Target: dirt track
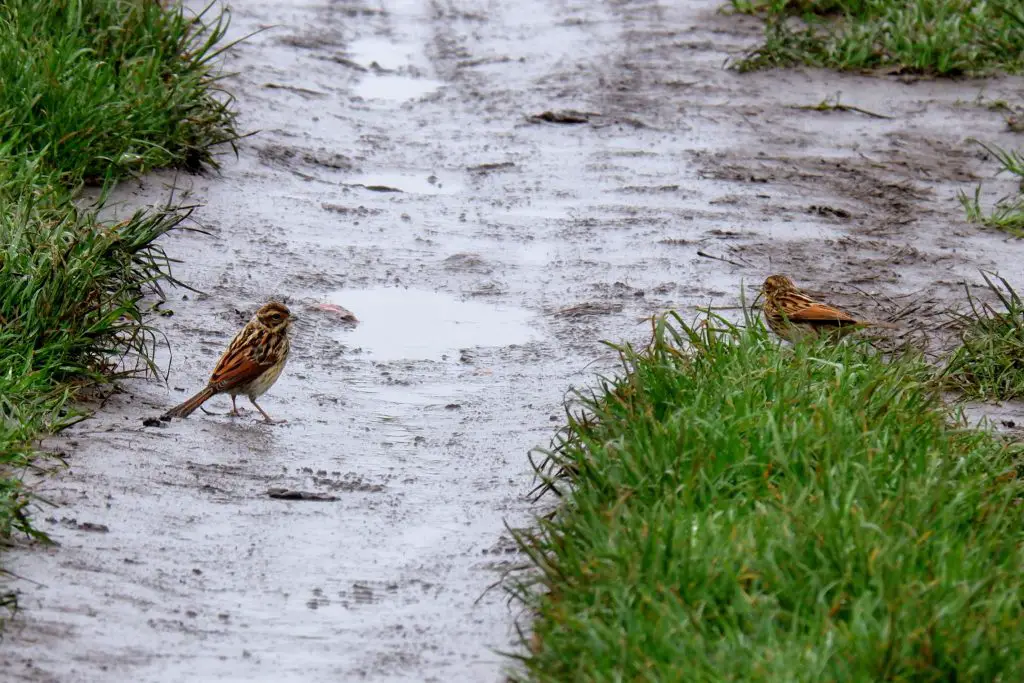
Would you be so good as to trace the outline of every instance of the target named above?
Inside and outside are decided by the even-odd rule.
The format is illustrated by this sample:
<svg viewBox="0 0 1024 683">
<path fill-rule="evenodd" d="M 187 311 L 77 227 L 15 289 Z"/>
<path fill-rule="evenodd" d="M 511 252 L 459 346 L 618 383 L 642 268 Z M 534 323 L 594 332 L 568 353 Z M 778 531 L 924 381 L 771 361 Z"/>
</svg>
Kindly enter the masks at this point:
<svg viewBox="0 0 1024 683">
<path fill-rule="evenodd" d="M 1024 243 L 965 225 L 956 197 L 994 169 L 965 137 L 1020 146 L 998 115 L 973 100 L 1015 99 L 1023 80 L 910 82 L 803 71 L 741 75 L 720 67 L 761 36 L 756 20 L 717 16 L 718 0 L 681 2 L 417 0 L 370 3 L 247 0 L 234 10 L 233 35 L 273 26 L 235 49 L 227 64 L 245 128 L 259 130 L 216 177 L 178 177 L 208 234 L 180 232 L 164 241 L 179 277 L 207 294 L 174 291 L 162 327 L 174 351 L 169 384 L 135 380 L 107 399 L 98 415 L 49 444 L 67 453 L 71 471 L 46 483 L 44 493 L 59 506 L 36 517 L 61 547 L 21 549 L 6 556 L 19 581 L 23 611 L 2 642 L 0 665 L 16 681 L 376 680 L 496 681 L 506 661 L 492 650 L 514 647 L 513 617 L 500 590 L 481 595 L 516 558 L 503 528 L 529 520 L 527 449 L 548 442 L 567 386 L 584 382 L 612 361 L 599 339 L 643 339 L 642 317 L 673 307 L 692 318 L 695 305 L 735 305 L 741 281 L 755 286 L 771 271 L 792 273 L 803 284 L 868 315 L 888 296 L 946 303 L 985 266 L 1021 282 Z M 268 296 L 284 297 L 303 318 L 288 371 L 261 404 L 285 425 L 198 414 L 160 429 L 140 424 L 201 386 L 226 341 L 248 314 Z M 163 201 L 173 174 L 122 189 L 127 206 Z M 842 101 L 892 118 L 792 108 L 817 103 L 840 92 Z M 331 494 L 337 501 L 275 501 L 265 494 L 273 486 Z M 354 329 L 343 324 L 323 303 L 343 304 L 362 320 Z M 529 116 L 574 109 L 576 123 L 554 123 Z M 1009 181 L 985 179 L 990 197 L 1010 191 Z M 216 399 L 210 409 L 224 413 L 228 399 Z"/>
</svg>

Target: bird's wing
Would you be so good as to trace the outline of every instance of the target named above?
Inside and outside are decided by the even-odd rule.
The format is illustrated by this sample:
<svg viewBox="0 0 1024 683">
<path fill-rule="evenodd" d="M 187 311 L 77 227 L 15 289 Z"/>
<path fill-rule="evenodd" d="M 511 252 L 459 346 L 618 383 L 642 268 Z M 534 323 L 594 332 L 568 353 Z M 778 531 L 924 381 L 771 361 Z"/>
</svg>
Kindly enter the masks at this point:
<svg viewBox="0 0 1024 683">
<path fill-rule="evenodd" d="M 251 352 L 254 347 L 240 334 L 231 344 L 220 359 L 209 380 L 209 386 L 213 387 L 218 391 L 228 391 L 235 387 L 246 384 L 257 378 L 274 363 L 262 363 L 255 360 Z"/>
<path fill-rule="evenodd" d="M 841 323 L 854 324 L 858 322 L 854 317 L 842 310 L 817 302 L 813 302 L 797 310 L 788 316 L 791 321 L 796 322 Z"/>
</svg>

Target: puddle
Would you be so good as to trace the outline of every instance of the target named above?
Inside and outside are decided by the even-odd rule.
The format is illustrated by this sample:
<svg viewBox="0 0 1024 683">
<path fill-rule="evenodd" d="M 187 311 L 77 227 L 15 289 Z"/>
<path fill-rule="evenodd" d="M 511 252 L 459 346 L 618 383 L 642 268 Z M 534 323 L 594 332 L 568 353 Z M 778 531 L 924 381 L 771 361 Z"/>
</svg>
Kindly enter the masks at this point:
<svg viewBox="0 0 1024 683">
<path fill-rule="evenodd" d="M 351 60 L 369 69 L 374 62 L 382 69 L 394 70 L 408 65 L 420 57 L 422 51 L 416 45 L 399 43 L 386 38 L 368 37 L 351 42 L 346 51 Z"/>
<path fill-rule="evenodd" d="M 360 321 L 354 330 L 346 330 L 338 339 L 350 347 L 359 347 L 371 358 L 383 361 L 409 359 L 441 360 L 444 355 L 457 357 L 459 348 L 496 347 L 527 343 L 540 336 L 528 325 L 535 314 L 524 309 L 493 306 L 475 301 L 461 301 L 447 293 L 395 288 L 378 288 L 365 290 L 343 290 L 330 295 L 327 300 L 343 305 L 353 311 Z"/>
<path fill-rule="evenodd" d="M 382 100 L 399 101 L 415 99 L 434 91 L 442 85 L 440 81 L 396 75 L 387 75 L 377 76 L 367 75 L 353 89 L 353 94 L 365 100 Z"/>
<path fill-rule="evenodd" d="M 462 190 L 464 186 L 458 176 L 452 173 L 424 171 L 415 172 L 399 171 L 380 171 L 353 176 L 346 181 L 345 185 L 361 185 L 373 191 L 384 192 L 397 190 L 403 192 L 417 194 L 454 194 Z"/>
<path fill-rule="evenodd" d="M 404 70 L 411 65 L 426 61 L 419 46 L 374 37 L 355 41 L 349 47 L 347 52 L 353 61 L 370 70 L 353 88 L 354 95 L 365 100 L 403 101 L 419 98 L 440 88 L 444 84 L 436 80 L 425 78 L 418 78 L 398 73 L 385 73 Z"/>
<path fill-rule="evenodd" d="M 377 404 L 387 404 L 391 406 L 406 406 L 425 407 L 450 403 L 452 398 L 466 392 L 466 388 L 453 384 L 436 384 L 392 385 L 382 384 L 379 377 L 374 376 L 371 381 L 354 381 L 348 385 L 354 397 L 360 395 L 372 400 Z M 377 410 L 379 416 L 386 416 L 392 414 L 386 410 Z"/>
</svg>

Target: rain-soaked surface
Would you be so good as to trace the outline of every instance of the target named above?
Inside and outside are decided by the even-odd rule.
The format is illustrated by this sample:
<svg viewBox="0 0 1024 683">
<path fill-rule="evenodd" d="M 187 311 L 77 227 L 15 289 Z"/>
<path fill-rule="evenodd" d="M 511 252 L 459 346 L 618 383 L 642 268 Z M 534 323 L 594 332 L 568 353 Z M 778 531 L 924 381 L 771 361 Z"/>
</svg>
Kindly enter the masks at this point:
<svg viewBox="0 0 1024 683">
<path fill-rule="evenodd" d="M 985 266 L 1021 281 L 1024 243 L 965 224 L 954 193 L 984 179 L 990 197 L 1010 191 L 968 136 L 1003 145 L 1019 144 L 985 102 L 1019 95 L 1023 80 L 901 81 L 803 70 L 742 75 L 721 66 L 761 38 L 757 21 L 716 14 L 719 2 L 407 0 L 247 0 L 234 6 L 233 36 L 269 27 L 235 49 L 226 64 L 248 137 L 218 176 L 158 174 L 120 190 L 124 209 L 165 200 L 169 186 L 202 208 L 194 215 L 208 233 L 180 232 L 163 240 L 180 277 L 205 294 L 175 290 L 160 326 L 172 347 L 169 382 L 131 380 L 97 406 L 96 416 L 46 444 L 66 454 L 71 469 L 41 485 L 54 507 L 37 512 L 37 522 L 61 544 L 6 553 L 23 608 L 0 648 L 4 681 L 498 681 L 507 662 L 496 651 L 514 648 L 516 610 L 499 590 L 485 591 L 518 558 L 504 529 L 530 521 L 528 448 L 548 443 L 566 390 L 613 366 L 601 339 L 643 341 L 643 317 L 673 307 L 692 318 L 695 305 L 735 306 L 741 283 L 754 286 L 773 270 L 866 315 L 911 301 L 944 306 Z M 227 398 L 161 428 L 141 425 L 202 386 L 220 351 L 247 316 L 269 296 L 283 297 L 300 317 L 289 368 L 261 403 L 282 425 L 226 416 Z M 840 93 L 842 101 L 892 118 L 799 109 Z M 322 494 L 332 500 L 278 500 L 266 495 L 274 487 Z M 360 320 L 346 323 L 340 305 Z"/>
<path fill-rule="evenodd" d="M 430 360 L 446 360 L 445 354 L 458 354 L 460 349 L 512 346 L 534 341 L 540 337 L 529 324 L 535 315 L 526 309 L 509 309 L 474 300 L 463 301 L 445 292 L 392 288 L 343 290 L 330 296 L 331 300 L 344 302 L 346 306 L 361 311 L 359 322 L 351 331 L 342 331 L 337 335 L 341 343 L 362 351 L 374 360 L 395 361 L 419 359 Z"/>
</svg>

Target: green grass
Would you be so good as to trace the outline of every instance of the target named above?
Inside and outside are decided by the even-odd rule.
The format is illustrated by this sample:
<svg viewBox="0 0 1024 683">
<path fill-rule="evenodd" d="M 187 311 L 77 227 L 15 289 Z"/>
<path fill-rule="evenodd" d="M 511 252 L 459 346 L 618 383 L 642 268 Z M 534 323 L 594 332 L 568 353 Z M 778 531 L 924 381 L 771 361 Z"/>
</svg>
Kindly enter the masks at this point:
<svg viewBox="0 0 1024 683">
<path fill-rule="evenodd" d="M 40 3 L 33 0 L 0 1 L 0 547 L 18 533 L 45 539 L 31 524 L 32 495 L 21 482 L 25 471 L 44 466 L 33 444 L 42 435 L 59 430 L 81 417 L 73 402 L 82 389 L 149 366 L 156 338 L 147 326 L 142 297 L 170 276 L 168 260 L 154 240 L 180 223 L 189 209 L 175 206 L 143 212 L 112 226 L 97 218 L 107 191 L 118 179 L 163 165 L 193 170 L 216 165 L 210 146 L 237 139 L 230 99 L 219 92 L 211 62 L 220 51 L 228 18 L 209 9 L 197 18 L 146 0 L 69 0 Z M 102 185 L 101 200 L 85 206 L 80 193 L 84 184 Z M 10 594 L 0 597 L 0 604 L 10 604 Z"/>
<path fill-rule="evenodd" d="M 214 90 L 216 80 L 210 68 L 226 29 L 226 15 L 191 17 L 178 10 L 163 10 L 158 2 L 133 0 L 59 0 L 43 3 L 26 0 L 9 0 L 0 5 L 0 123 L 3 156 L 18 163 L 35 165 L 40 171 L 56 173 L 66 187 L 84 181 L 95 183 L 156 167 L 172 165 L 195 171 L 214 162 L 210 147 L 236 138 L 229 98 Z"/>
<path fill-rule="evenodd" d="M 981 206 L 981 187 L 976 188 L 973 197 L 960 192 L 958 197 L 965 210 L 969 222 L 976 223 L 1001 230 L 1019 238 L 1024 236 L 1024 156 L 1014 151 L 1007 151 L 997 147 L 977 142 L 999 162 L 1000 167 L 997 173 L 1009 173 L 1019 179 L 1018 193 L 999 199 L 987 215 Z"/>
<path fill-rule="evenodd" d="M 964 428 L 940 401 L 934 368 L 914 356 L 885 360 L 865 344 L 779 346 L 758 323 L 742 331 L 713 318 L 719 330 L 689 327 L 674 316 L 658 322 L 653 343 L 642 351 L 621 347 L 622 376 L 605 380 L 580 411 L 573 410 L 542 471 L 563 498 L 559 510 L 529 531 L 516 533 L 533 566 L 510 585 L 535 619 L 515 678 L 534 681 L 1019 681 L 1024 633 L 1024 530 L 1017 462 L 1023 453 L 990 433 Z"/>
<path fill-rule="evenodd" d="M 733 11 L 763 14 L 766 20 L 765 43 L 736 65 L 741 71 L 800 64 L 846 70 L 863 70 L 947 76 L 988 74 L 995 71 L 1018 72 L 1024 69 L 1024 7 L 1016 0 L 730 0 Z"/>
<path fill-rule="evenodd" d="M 947 368 L 947 375 L 952 384 L 971 398 L 991 400 L 1024 399 L 1024 304 L 1020 296 L 1006 279 L 999 276 L 997 283 L 986 274 L 982 273 L 988 287 L 1000 305 L 1000 310 L 987 303 L 980 302 L 968 291 L 971 314 L 956 316 L 961 326 L 961 345 L 954 353 Z"/>
</svg>

